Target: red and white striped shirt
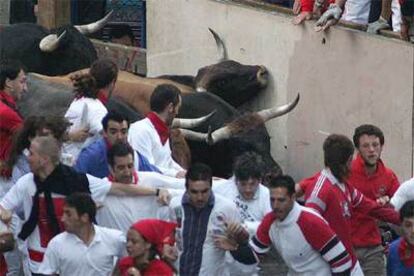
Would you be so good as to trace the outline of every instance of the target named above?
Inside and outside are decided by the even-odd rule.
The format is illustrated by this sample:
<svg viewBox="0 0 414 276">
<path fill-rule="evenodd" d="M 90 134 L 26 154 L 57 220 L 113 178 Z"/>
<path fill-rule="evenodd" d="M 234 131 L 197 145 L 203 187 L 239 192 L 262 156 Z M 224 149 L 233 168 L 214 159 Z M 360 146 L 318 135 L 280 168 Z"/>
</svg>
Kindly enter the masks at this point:
<svg viewBox="0 0 414 276">
<path fill-rule="evenodd" d="M 306 206 L 315 210 L 323 216 L 338 236 L 345 246 L 347 250 L 351 255 L 354 267 L 357 261 L 357 259 L 353 251 L 351 236 L 351 219 L 354 208 L 366 214 L 390 223 L 399 224 L 399 215 L 391 208 L 381 207 L 374 201 L 363 196 L 363 194 L 346 182 L 342 183 L 335 178 L 329 169 L 325 169 L 310 178 L 303 180 L 300 184 L 301 188 L 305 191 Z"/>
<path fill-rule="evenodd" d="M 268 251 L 272 243 L 289 268 L 289 275 L 307 275 L 311 276 L 320 275 L 329 275 L 349 270 L 352 265 L 350 254 L 346 250 L 344 246 L 325 220 L 312 209 L 301 206 L 295 202 L 293 207 L 286 218 L 282 221 L 278 220 L 276 214 L 272 212 L 267 214 L 263 220 L 250 244 L 255 251 L 260 254 Z"/>
</svg>

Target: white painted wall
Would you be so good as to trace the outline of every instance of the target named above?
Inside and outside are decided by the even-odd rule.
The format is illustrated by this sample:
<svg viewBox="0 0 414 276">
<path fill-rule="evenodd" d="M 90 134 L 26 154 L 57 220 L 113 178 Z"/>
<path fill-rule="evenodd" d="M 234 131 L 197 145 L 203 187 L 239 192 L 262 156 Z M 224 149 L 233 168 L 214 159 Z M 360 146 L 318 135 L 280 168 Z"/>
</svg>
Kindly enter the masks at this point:
<svg viewBox="0 0 414 276">
<path fill-rule="evenodd" d="M 215 44 L 207 28 L 211 27 L 221 36 L 226 44 L 230 58 L 245 64 L 261 64 L 267 67 L 272 77 L 269 87 L 252 102 L 250 108 L 257 109 L 285 103 L 294 98 L 297 92 L 301 92 L 301 100 L 298 107 L 289 115 L 267 124 L 272 144 L 272 155 L 285 171 L 298 180 L 313 173 L 323 165 L 322 152 L 322 143 L 328 133 L 341 133 L 351 136 L 355 127 L 363 123 L 372 123 L 382 127 L 386 137 L 386 146 L 383 153 L 384 162 L 396 171 L 401 181 L 411 177 L 413 168 L 412 155 L 413 63 L 413 46 L 399 40 L 369 35 L 362 32 L 336 27 L 326 33 L 314 33 L 312 22 L 302 26 L 293 26 L 289 15 L 231 3 L 227 1 L 201 0 L 147 0 L 147 35 L 148 47 L 147 56 L 148 76 L 166 74 L 196 74 L 198 68 L 216 62 L 218 55 Z"/>
</svg>

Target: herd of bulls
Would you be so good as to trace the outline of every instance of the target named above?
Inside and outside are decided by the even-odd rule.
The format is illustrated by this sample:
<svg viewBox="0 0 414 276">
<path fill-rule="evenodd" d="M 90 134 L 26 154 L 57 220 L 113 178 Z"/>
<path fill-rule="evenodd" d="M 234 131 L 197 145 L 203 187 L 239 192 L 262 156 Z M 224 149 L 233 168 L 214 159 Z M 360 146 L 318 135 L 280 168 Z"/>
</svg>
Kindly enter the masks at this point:
<svg viewBox="0 0 414 276">
<path fill-rule="evenodd" d="M 287 113 L 295 107 L 299 100 L 299 96 L 291 103 L 280 107 L 249 114 L 244 114 L 236 108 L 252 98 L 267 85 L 268 73 L 264 66 L 243 65 L 233 60 L 228 60 L 224 45 L 216 33 L 210 29 L 222 54 L 222 58 L 218 63 L 201 68 L 195 76 L 162 76 L 158 78 L 143 78 L 124 71 L 120 72 L 112 97 L 107 106 L 110 111 L 114 109 L 127 115 L 131 122 L 141 119 L 149 110 L 149 98 L 154 88 L 160 83 L 173 83 L 182 91 L 182 105 L 178 118 L 195 118 L 204 116 L 214 111 L 213 115 L 202 125 L 191 131 L 177 129 L 171 133 L 171 145 L 175 159 L 185 167 L 191 162 L 199 161 L 209 164 L 213 169 L 215 176 L 230 177 L 234 157 L 245 151 L 255 151 L 262 156 L 267 166 L 267 172 L 280 173 L 281 169 L 270 154 L 270 138 L 264 124 L 265 121 Z M 29 72 L 28 77 L 29 93 L 25 94 L 19 105 L 22 116 L 56 114 L 63 115 L 73 99 L 72 89 L 68 74 L 88 67 L 98 58 L 92 42 L 84 35 L 95 31 L 104 25 L 109 16 L 98 22 L 83 26 L 65 26 L 51 32 L 38 25 L 25 23 L 5 26 L 0 26 L 0 59 L 9 58 L 21 60 Z"/>
</svg>

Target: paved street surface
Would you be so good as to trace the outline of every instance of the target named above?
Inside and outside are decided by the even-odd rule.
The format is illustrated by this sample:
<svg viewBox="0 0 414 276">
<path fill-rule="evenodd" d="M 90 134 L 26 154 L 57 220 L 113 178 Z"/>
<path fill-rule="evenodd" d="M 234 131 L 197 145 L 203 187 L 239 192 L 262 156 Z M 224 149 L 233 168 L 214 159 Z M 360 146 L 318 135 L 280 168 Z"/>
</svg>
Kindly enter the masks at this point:
<svg viewBox="0 0 414 276">
<path fill-rule="evenodd" d="M 260 268 L 261 267 L 262 268 L 259 274 L 259 275 L 268 276 L 283 276 L 287 275 L 288 270 L 286 266 L 281 258 L 278 254 L 277 251 L 272 248 L 272 249 L 264 258 L 261 262 Z"/>
</svg>

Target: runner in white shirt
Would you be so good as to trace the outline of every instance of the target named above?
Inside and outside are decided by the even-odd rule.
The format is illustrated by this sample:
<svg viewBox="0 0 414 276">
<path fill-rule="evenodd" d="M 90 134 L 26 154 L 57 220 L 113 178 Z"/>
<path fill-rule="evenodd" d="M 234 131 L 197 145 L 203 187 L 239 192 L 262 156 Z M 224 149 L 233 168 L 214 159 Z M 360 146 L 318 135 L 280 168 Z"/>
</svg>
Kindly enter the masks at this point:
<svg viewBox="0 0 414 276">
<path fill-rule="evenodd" d="M 267 253 L 271 245 L 275 247 L 289 268 L 288 275 L 301 275 L 305 276 L 326 275 L 350 275 L 352 263 L 350 255 L 346 250 L 344 245 L 338 238 L 329 225 L 319 214 L 312 209 L 301 206 L 295 201 L 295 183 L 290 176 L 279 176 L 272 179 L 269 184 L 270 194 L 270 198 L 273 210 L 265 216 L 259 227 L 255 236 L 251 239 L 250 244 L 255 251 L 260 254 Z"/>
<path fill-rule="evenodd" d="M 232 200 L 236 205 L 241 217 L 243 224 L 251 236 L 255 234 L 258 226 L 263 219 L 265 215 L 271 211 L 268 188 L 264 186 L 260 183 L 263 176 L 264 163 L 261 157 L 257 154 L 253 152 L 246 152 L 239 156 L 235 161 L 233 167 L 234 176 L 225 182 L 217 184 L 213 183 L 213 190 L 215 194 L 221 195 L 228 199 Z M 246 267 L 235 261 L 230 254 L 227 254 L 227 261 L 232 275 L 252 275 L 257 273 L 257 267 L 250 266 Z"/>
<path fill-rule="evenodd" d="M 107 113 L 107 110 L 103 103 L 97 98 L 99 91 L 96 86 L 96 80 L 89 74 L 79 74 L 71 77 L 74 86 L 75 98 L 66 112 L 65 117 L 72 124 L 69 130 L 69 137 L 71 142 L 64 144 L 65 151 L 68 152 L 76 159 L 82 149 L 98 139 L 100 137 L 102 130 L 102 126 L 101 122 L 103 118 Z"/>
<path fill-rule="evenodd" d="M 185 174 L 185 170 L 172 159 L 169 138 L 169 129 L 173 120 L 176 116 L 181 105 L 181 99 L 180 92 L 176 86 L 164 84 L 156 87 L 150 98 L 150 105 L 152 112 L 148 113 L 146 118 L 131 124 L 128 137 L 128 141 L 134 149 L 147 158 L 149 162 L 159 168 L 163 174 L 170 176 L 183 178 Z"/>
<path fill-rule="evenodd" d="M 399 211 L 406 201 L 414 200 L 414 178 L 411 178 L 400 185 L 398 189 L 393 196 L 390 201 L 390 202 L 394 207 L 397 211 Z"/>
<path fill-rule="evenodd" d="M 188 170 L 186 176 L 186 191 L 184 195 L 173 197 L 167 210 L 165 209 L 161 210 L 159 217 L 165 220 L 169 220 L 177 224 L 176 233 L 176 241 L 179 252 L 179 274 L 184 275 L 229 275 L 228 267 L 225 260 L 225 254 L 227 250 L 231 250 L 232 256 L 239 261 L 247 265 L 256 265 L 257 260 L 254 254 L 247 245 L 242 245 L 231 248 L 222 245 L 227 238 L 227 231 L 230 225 L 240 225 L 240 216 L 234 203 L 219 195 L 214 195 L 211 189 L 212 183 L 212 173 L 210 168 L 203 164 L 194 164 Z M 247 239 L 248 235 L 246 231 Z"/>
<path fill-rule="evenodd" d="M 169 189 L 178 189 L 182 192 L 176 191 L 180 194 L 184 194 L 184 179 L 166 176 L 155 172 L 139 172 L 135 170 L 134 163 L 134 150 L 126 143 L 115 143 L 108 152 L 108 160 L 110 175 L 108 178 L 112 181 L 128 184 L 132 183 L 136 185 L 150 187 L 156 189 L 164 188 Z M 162 206 L 157 201 L 155 197 L 146 196 L 138 197 L 121 197 L 114 195 L 110 195 L 105 198 L 102 206 L 97 213 L 97 222 L 99 225 L 120 230 L 126 233 L 133 223 L 146 218 L 156 218 L 158 209 Z"/>
<path fill-rule="evenodd" d="M 122 257 L 126 242 L 125 237 L 121 231 L 100 227 L 93 224 L 96 212 L 96 205 L 88 193 L 75 193 L 66 197 L 63 209 L 63 214 L 62 221 L 66 231 L 54 237 L 50 242 L 48 246 L 42 263 L 39 269 L 39 274 L 67 276 L 73 275 L 92 276 L 100 275 L 105 276 L 111 274 L 117 260 Z"/>
<path fill-rule="evenodd" d="M 39 265 L 42 260 L 47 245 L 51 238 L 60 232 L 63 226 L 58 223 L 63 212 L 63 203 L 66 196 L 76 192 L 86 192 L 91 193 L 93 199 L 98 203 L 103 201 L 107 194 L 128 195 L 159 195 L 165 202 L 170 194 L 165 190 L 156 191 L 156 189 L 123 184 L 114 183 L 88 175 L 75 172 L 72 168 L 59 163 L 60 155 L 59 143 L 52 137 L 37 137 L 32 140 L 30 148 L 29 163 L 32 172 L 22 177 L 18 181 L 0 202 L 0 219 L 5 222 L 9 222 L 13 211 L 20 211 L 24 224 L 18 238 L 27 241 L 30 261 L 30 269 L 32 273 L 37 273 Z"/>
</svg>

